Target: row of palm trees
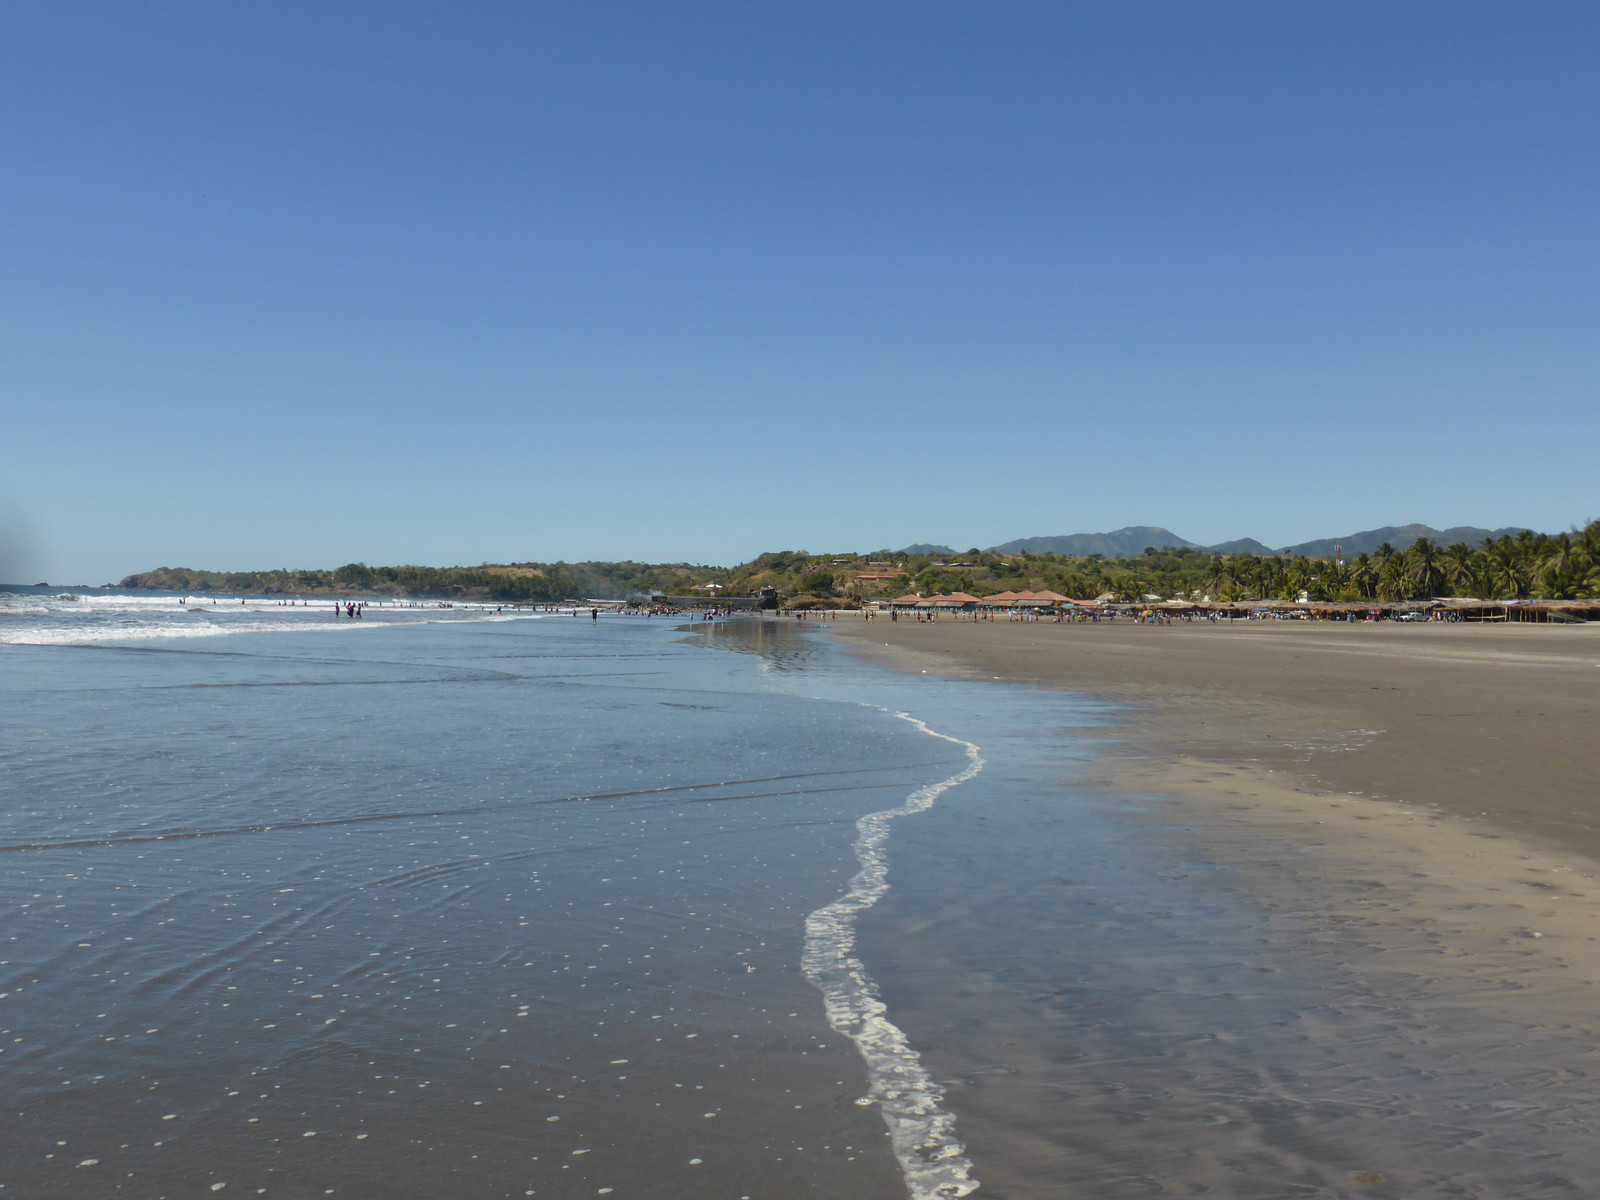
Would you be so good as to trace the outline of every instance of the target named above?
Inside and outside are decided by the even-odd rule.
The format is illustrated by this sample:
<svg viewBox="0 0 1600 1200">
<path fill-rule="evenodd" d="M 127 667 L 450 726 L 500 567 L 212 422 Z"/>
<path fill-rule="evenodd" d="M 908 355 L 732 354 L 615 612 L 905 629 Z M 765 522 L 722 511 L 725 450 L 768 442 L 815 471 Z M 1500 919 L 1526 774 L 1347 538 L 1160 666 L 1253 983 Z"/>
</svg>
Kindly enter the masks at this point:
<svg viewBox="0 0 1600 1200">
<path fill-rule="evenodd" d="M 1600 520 L 1576 532 L 1546 535 L 1527 532 L 1490 539 L 1477 546 L 1459 543 L 1444 548 L 1424 537 L 1401 552 L 1387 543 L 1346 563 L 1319 559 L 1218 555 L 1210 562 L 1207 581 L 1211 594 L 1219 599 L 1298 599 L 1399 601 L 1454 596 L 1490 600 L 1600 598 Z"/>
</svg>

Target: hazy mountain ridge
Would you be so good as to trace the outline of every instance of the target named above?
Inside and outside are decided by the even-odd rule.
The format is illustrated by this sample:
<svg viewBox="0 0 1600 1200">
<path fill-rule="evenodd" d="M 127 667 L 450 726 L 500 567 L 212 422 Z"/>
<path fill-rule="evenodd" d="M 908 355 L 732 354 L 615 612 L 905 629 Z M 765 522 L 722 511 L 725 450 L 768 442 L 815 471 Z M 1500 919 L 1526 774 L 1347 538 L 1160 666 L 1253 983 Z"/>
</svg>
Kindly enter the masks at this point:
<svg viewBox="0 0 1600 1200">
<path fill-rule="evenodd" d="M 1245 554 L 1259 556 L 1270 556 L 1276 553 L 1273 549 L 1252 538 L 1243 538 L 1202 548 L 1203 552 L 1214 554 Z"/>
<path fill-rule="evenodd" d="M 1386 527 L 1354 533 L 1341 538 L 1329 538 L 1302 543 L 1279 550 L 1279 555 L 1333 558 L 1336 546 L 1341 547 L 1346 560 L 1362 553 L 1370 553 L 1386 542 L 1398 551 L 1403 551 L 1424 537 L 1442 546 L 1464 543 L 1476 545 L 1491 537 L 1514 536 L 1524 531 L 1526 527 L 1506 527 L 1494 530 L 1472 527 L 1454 527 L 1441 531 L 1420 523 L 1396 527 Z"/>
<path fill-rule="evenodd" d="M 1496 529 L 1462 526 L 1439 530 L 1421 523 L 1361 531 L 1338 537 L 1323 538 L 1276 549 L 1249 537 L 1208 546 L 1191 542 L 1163 527 L 1133 526 L 1107 532 L 1022 538 L 987 548 L 992 553 L 1031 553 L 1088 556 L 1098 554 L 1110 559 L 1139 557 L 1146 548 L 1193 548 L 1203 553 L 1293 557 L 1332 558 L 1338 546 L 1346 560 L 1363 553 L 1370 553 L 1386 542 L 1399 552 L 1425 537 L 1443 547 L 1462 542 L 1474 546 L 1488 539 L 1516 535 L 1527 530 L 1521 526 Z M 920 544 L 903 549 L 901 554 L 951 555 L 957 552 L 943 545 Z"/>
<path fill-rule="evenodd" d="M 1109 532 L 1023 538 L 988 548 L 992 553 L 1044 553 L 1080 556 L 1099 554 L 1107 558 L 1127 558 L 1141 556 L 1147 547 L 1193 547 L 1197 545 L 1181 538 L 1164 527 L 1132 526 Z"/>
</svg>

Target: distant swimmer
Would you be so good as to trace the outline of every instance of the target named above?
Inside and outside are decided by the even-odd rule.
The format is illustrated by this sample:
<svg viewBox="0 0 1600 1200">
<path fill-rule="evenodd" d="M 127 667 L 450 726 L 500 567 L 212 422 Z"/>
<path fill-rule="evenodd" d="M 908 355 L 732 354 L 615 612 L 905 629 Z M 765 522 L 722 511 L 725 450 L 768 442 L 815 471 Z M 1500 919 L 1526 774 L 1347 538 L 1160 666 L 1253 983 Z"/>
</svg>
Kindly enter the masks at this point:
<svg viewBox="0 0 1600 1200">
<path fill-rule="evenodd" d="M 591 621 L 597 621 L 599 612 L 598 607 L 593 607 L 591 610 Z"/>
</svg>

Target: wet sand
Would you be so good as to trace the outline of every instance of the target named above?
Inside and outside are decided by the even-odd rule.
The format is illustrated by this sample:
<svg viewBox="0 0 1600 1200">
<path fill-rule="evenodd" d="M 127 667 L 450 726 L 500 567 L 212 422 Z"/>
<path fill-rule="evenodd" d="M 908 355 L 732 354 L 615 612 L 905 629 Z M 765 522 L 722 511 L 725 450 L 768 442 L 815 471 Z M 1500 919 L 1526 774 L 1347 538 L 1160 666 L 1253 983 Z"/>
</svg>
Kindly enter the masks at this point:
<svg viewBox="0 0 1600 1200">
<path fill-rule="evenodd" d="M 896 1016 L 941 1082 L 987 1197 L 1214 1194 L 1256 1200 L 1303 1194 L 1395 1200 L 1595 1194 L 1600 1178 L 1596 994 L 1600 986 L 1600 800 L 1592 739 L 1600 717 L 1600 628 L 1493 628 L 1255 624 L 1227 627 L 856 621 L 846 617 L 825 627 L 856 654 L 906 673 L 1074 691 L 1108 703 L 1109 724 L 1060 725 L 1048 742 L 1089 742 L 1095 753 L 1057 758 L 1043 773 L 1017 768 L 1016 749 L 999 747 L 1004 716 L 974 713 L 1007 759 L 995 778 L 903 833 L 896 849 L 905 870 L 864 948 Z M 1097 812 L 1134 834 L 1131 840 L 1093 824 Z M 1074 793 L 1099 797 L 1089 811 L 1073 806 Z M 962 702 L 987 709 L 981 688 Z"/>
<path fill-rule="evenodd" d="M 1295 791 L 1331 792 L 1419 805 L 1600 862 L 1600 626 L 1354 625 L 1288 622 L 1057 625 L 1053 623 L 862 621 L 845 618 L 826 627 L 862 656 L 891 668 L 975 680 L 994 679 L 1083 692 L 1124 709 L 1097 769 L 1113 787 L 1163 776 L 1170 785 L 1202 784 L 1220 767 Z"/>
</svg>

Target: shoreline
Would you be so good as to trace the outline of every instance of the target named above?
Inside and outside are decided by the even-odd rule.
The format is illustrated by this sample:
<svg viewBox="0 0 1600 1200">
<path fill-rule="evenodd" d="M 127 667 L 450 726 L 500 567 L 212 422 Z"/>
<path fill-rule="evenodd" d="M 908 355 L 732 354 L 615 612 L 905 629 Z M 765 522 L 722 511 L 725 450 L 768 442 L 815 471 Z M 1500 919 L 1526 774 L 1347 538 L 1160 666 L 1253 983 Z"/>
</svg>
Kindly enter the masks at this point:
<svg viewBox="0 0 1600 1200">
<path fill-rule="evenodd" d="M 1060 625 L 1050 622 L 891 622 L 881 619 L 818 623 L 854 655 L 896 671 L 1069 690 L 1118 707 L 1113 723 L 1093 730 L 1103 749 L 1079 784 L 1127 793 L 1226 794 L 1337 795 L 1419 807 L 1600 864 L 1600 789 L 1595 783 L 1593 736 L 1600 727 L 1600 628 L 1584 626 L 1346 625 L 1290 622 Z"/>
<path fill-rule="evenodd" d="M 919 689 L 953 729 L 980 728 L 997 770 L 922 827 L 905 829 L 886 929 L 863 943 L 887 1002 L 940 1081 L 978 1177 L 999 1195 L 1051 1196 L 1068 1169 L 1086 1194 L 1142 1179 L 1150 1192 L 1278 1196 L 1284 1179 L 1329 1195 L 1370 1187 L 1410 1196 L 1533 1194 L 1551 1183 L 1588 1195 L 1600 1168 L 1578 1113 L 1592 1107 L 1593 992 L 1600 983 L 1600 800 L 1586 765 L 1600 675 L 1600 638 L 1423 626 L 1356 629 L 1269 622 L 1242 627 L 847 621 L 825 623 L 842 652 L 903 673 L 943 676 Z"/>
</svg>

